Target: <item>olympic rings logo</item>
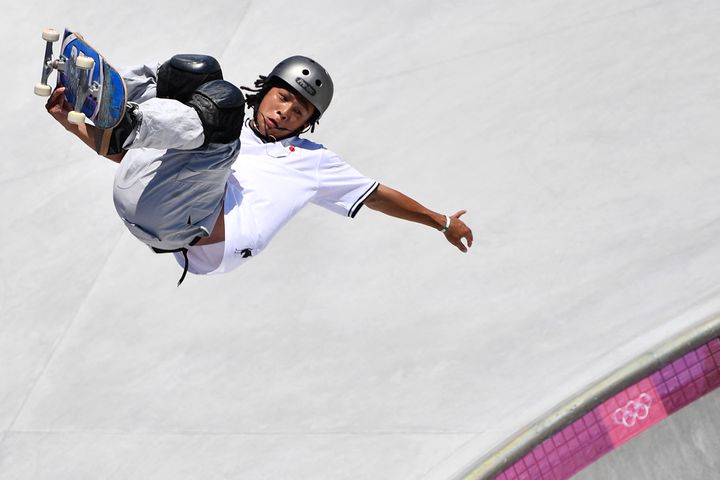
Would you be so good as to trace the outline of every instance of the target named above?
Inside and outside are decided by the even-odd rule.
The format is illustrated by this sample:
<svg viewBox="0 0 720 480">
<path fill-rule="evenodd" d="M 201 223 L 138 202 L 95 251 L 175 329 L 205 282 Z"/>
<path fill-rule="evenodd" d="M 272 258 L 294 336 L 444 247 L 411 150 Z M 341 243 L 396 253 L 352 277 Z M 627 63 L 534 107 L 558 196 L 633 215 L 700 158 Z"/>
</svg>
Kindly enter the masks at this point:
<svg viewBox="0 0 720 480">
<path fill-rule="evenodd" d="M 619 425 L 623 425 L 628 428 L 635 426 L 639 420 L 644 420 L 649 416 L 652 402 L 652 397 L 646 393 L 642 393 L 637 399 L 629 401 L 624 407 L 616 409 L 613 416 L 614 422 Z"/>
</svg>

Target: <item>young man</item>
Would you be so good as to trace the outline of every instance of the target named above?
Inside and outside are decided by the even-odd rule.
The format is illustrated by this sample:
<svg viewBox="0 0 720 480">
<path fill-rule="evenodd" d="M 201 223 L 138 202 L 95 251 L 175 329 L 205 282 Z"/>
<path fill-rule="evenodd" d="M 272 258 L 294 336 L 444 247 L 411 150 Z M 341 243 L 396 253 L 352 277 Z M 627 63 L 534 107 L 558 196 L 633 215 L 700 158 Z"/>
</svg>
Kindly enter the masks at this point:
<svg viewBox="0 0 720 480">
<path fill-rule="evenodd" d="M 352 219 L 363 205 L 380 212 L 440 230 L 451 243 L 464 253 L 473 243 L 472 231 L 460 219 L 465 210 L 448 216 L 430 210 L 409 197 L 362 175 L 325 147 L 299 136 L 314 128 L 331 103 L 334 82 L 324 68 L 308 57 L 296 56 L 283 60 L 266 76 L 260 76 L 247 98 L 234 86 L 223 80 L 219 65 L 211 56 L 177 55 L 156 70 L 145 66 L 127 70 L 124 75 L 128 89 L 129 108 L 122 125 L 114 131 L 113 148 L 106 157 L 121 164 L 113 186 L 116 210 L 130 231 L 157 253 L 173 252 L 185 270 L 197 274 L 226 273 L 259 254 L 276 234 L 300 209 L 311 202 Z M 68 130 L 94 148 L 92 125 L 70 125 L 62 88 L 55 91 L 46 105 L 49 113 Z M 245 102 L 253 111 L 243 122 Z"/>
</svg>

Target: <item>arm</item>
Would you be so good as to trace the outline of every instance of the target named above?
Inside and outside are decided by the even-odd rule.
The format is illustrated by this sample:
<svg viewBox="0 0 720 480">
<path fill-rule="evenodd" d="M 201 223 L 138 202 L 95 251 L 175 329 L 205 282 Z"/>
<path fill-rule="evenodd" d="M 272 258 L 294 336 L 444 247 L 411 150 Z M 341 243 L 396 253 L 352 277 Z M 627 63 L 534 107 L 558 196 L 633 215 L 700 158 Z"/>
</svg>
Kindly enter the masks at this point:
<svg viewBox="0 0 720 480">
<path fill-rule="evenodd" d="M 94 151 L 96 151 L 94 138 L 97 130 L 94 126 L 88 124 L 76 125 L 69 122 L 66 115 L 73 109 L 66 100 L 64 95 L 65 87 L 60 87 L 53 92 L 46 105 L 46 108 L 49 114 L 69 132 L 73 134 L 81 140 Z M 125 153 L 124 152 L 113 155 L 106 155 L 105 157 L 115 162 L 120 163 Z"/>
<path fill-rule="evenodd" d="M 447 219 L 445 215 L 431 211 L 413 199 L 397 191 L 381 184 L 376 191 L 365 200 L 365 205 L 369 208 L 394 217 L 425 225 L 441 231 L 445 228 Z M 447 240 L 463 252 L 467 252 L 467 248 L 472 246 L 473 241 L 472 230 L 459 218 L 467 212 L 463 210 L 449 217 L 450 221 L 450 227 L 444 234 Z M 464 238 L 468 246 L 462 242 Z"/>
<path fill-rule="evenodd" d="M 96 139 L 107 132 L 88 124 L 76 125 L 67 122 L 67 114 L 72 110 L 72 106 L 68 104 L 64 96 L 65 87 L 58 87 L 53 93 L 46 105 L 47 109 L 51 116 L 69 132 L 77 137 L 97 153 Z M 155 68 L 144 65 L 123 68 L 120 71 L 125 82 L 128 101 L 140 103 L 155 97 L 156 93 L 157 73 Z M 120 163 L 126 152 L 122 152 L 114 154 L 104 154 L 103 156 L 115 162 Z"/>
<path fill-rule="evenodd" d="M 139 105 L 138 110 L 142 120 L 139 125 L 129 132 L 121 149 L 140 148 L 172 149 L 191 150 L 201 146 L 205 140 L 203 124 L 196 110 L 191 106 L 172 99 L 152 98 Z M 94 136 L 98 129 L 88 124 L 78 126 L 68 123 L 67 114 L 72 108 L 64 97 L 65 87 L 58 87 L 51 96 L 46 106 L 49 113 L 68 131 L 74 134 L 95 151 Z M 124 155 L 124 151 L 115 155 L 105 155 L 111 160 L 119 162 Z"/>
<path fill-rule="evenodd" d="M 64 96 L 65 87 L 59 87 L 54 91 L 46 105 L 48 111 L 52 117 L 68 131 L 73 134 L 96 152 L 95 138 L 102 133 L 91 124 L 75 125 L 67 122 L 67 114 L 72 110 L 72 106 L 68 104 Z M 140 103 L 155 96 L 157 77 L 156 69 L 144 65 L 124 68 L 121 72 L 126 85 L 128 100 Z M 119 164 L 125 153 L 124 151 L 118 154 L 102 155 Z"/>
</svg>

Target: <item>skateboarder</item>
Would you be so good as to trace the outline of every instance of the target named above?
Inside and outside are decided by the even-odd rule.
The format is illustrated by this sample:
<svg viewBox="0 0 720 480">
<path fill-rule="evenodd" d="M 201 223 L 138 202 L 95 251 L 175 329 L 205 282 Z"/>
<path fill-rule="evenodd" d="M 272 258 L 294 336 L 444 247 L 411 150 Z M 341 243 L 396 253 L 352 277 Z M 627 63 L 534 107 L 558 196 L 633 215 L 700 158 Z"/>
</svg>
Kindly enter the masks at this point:
<svg viewBox="0 0 720 480">
<path fill-rule="evenodd" d="M 129 104 L 123 123 L 113 133 L 113 147 L 106 157 L 120 164 L 114 184 L 114 199 L 117 211 L 131 233 L 158 253 L 173 252 L 184 269 L 180 284 L 188 270 L 196 275 L 228 272 L 260 253 L 275 235 L 302 207 L 311 202 L 352 219 L 363 205 L 388 215 L 429 226 L 442 232 L 447 240 L 464 253 L 473 244 L 472 232 L 460 218 L 465 210 L 447 216 L 430 210 L 408 196 L 364 176 L 325 147 L 300 137 L 308 131 L 313 131 L 330 104 L 333 94 L 333 81 L 324 68 L 308 57 L 296 56 L 283 60 L 266 76 L 260 76 L 246 98 L 238 88 L 223 79 L 219 64 L 211 56 L 177 55 L 157 68 L 144 66 L 123 70 Z M 67 129 L 94 149 L 92 125 L 71 125 L 67 120 L 68 107 L 61 88 L 56 90 L 47 103 L 47 111 Z"/>
</svg>

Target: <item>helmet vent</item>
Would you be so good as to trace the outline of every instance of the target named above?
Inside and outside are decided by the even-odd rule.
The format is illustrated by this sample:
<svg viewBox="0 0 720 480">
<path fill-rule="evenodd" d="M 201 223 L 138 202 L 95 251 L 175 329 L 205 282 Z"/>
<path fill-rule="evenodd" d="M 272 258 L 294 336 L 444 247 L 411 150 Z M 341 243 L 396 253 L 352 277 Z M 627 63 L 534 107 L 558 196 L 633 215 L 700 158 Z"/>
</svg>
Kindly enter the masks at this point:
<svg viewBox="0 0 720 480">
<path fill-rule="evenodd" d="M 305 69 L 301 72 L 304 73 L 302 74 L 306 76 L 310 74 L 309 70 Z"/>
<path fill-rule="evenodd" d="M 322 86 L 322 81 L 318 79 L 315 82 L 316 86 L 318 86 L 318 87 Z"/>
</svg>

